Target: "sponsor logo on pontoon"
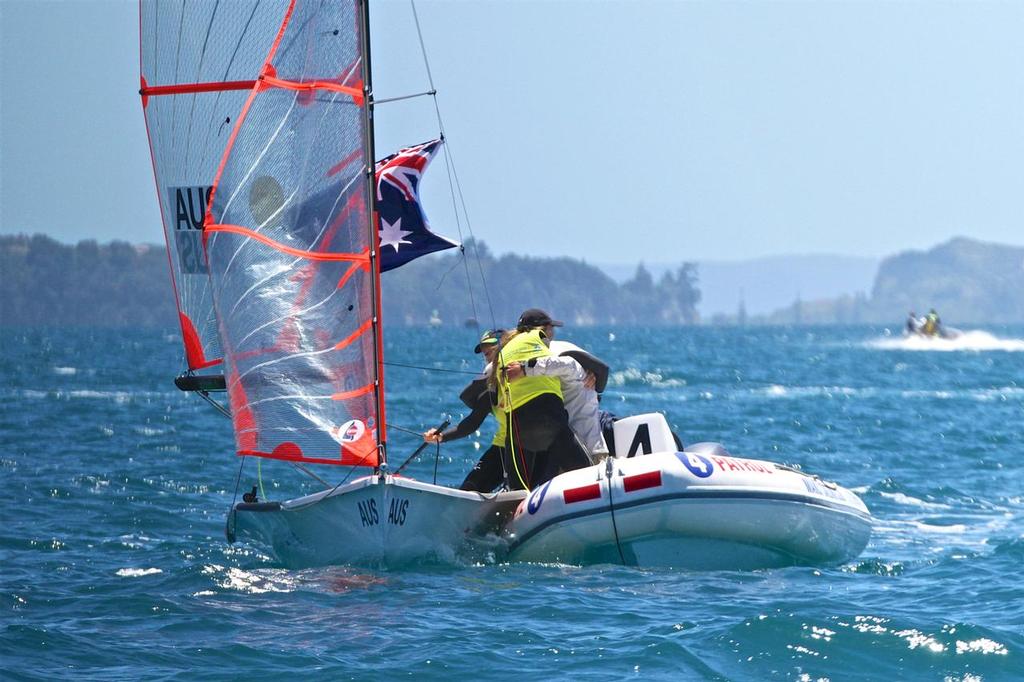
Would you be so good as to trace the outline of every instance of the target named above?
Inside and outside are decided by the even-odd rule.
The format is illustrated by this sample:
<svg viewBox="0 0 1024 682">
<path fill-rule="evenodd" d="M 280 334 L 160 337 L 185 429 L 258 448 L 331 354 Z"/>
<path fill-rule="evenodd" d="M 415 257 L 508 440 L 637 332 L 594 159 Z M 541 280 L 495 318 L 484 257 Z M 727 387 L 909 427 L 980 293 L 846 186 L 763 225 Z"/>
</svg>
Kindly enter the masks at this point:
<svg viewBox="0 0 1024 682">
<path fill-rule="evenodd" d="M 379 515 L 374 498 L 358 502 L 357 504 L 361 521 L 363 527 L 373 526 L 379 524 Z"/>
<path fill-rule="evenodd" d="M 744 471 L 769 474 L 774 474 L 774 468 L 756 461 L 730 457 L 715 456 L 711 458 L 721 471 Z"/>
<path fill-rule="evenodd" d="M 709 459 L 699 454 L 687 452 L 676 452 L 675 455 L 693 475 L 702 478 L 708 478 L 714 471 L 714 466 Z"/>
<path fill-rule="evenodd" d="M 361 439 L 365 432 L 365 426 L 363 422 L 359 420 L 351 420 L 339 426 L 339 432 L 341 435 L 341 443 L 347 443 L 356 442 Z"/>
<path fill-rule="evenodd" d="M 544 485 L 533 492 L 527 500 L 527 511 L 532 515 L 538 511 L 544 500 L 547 491 L 551 484 L 551 480 L 544 484 Z"/>
<path fill-rule="evenodd" d="M 180 269 L 183 274 L 206 274 L 207 270 L 202 243 L 202 235 L 205 212 L 212 188 L 208 186 L 196 186 L 183 187 L 167 187 L 170 213 L 169 218 L 171 225 Z"/>
<path fill-rule="evenodd" d="M 393 525 L 403 526 L 405 522 L 409 503 L 409 499 L 397 498 L 391 499 L 387 521 Z"/>
</svg>

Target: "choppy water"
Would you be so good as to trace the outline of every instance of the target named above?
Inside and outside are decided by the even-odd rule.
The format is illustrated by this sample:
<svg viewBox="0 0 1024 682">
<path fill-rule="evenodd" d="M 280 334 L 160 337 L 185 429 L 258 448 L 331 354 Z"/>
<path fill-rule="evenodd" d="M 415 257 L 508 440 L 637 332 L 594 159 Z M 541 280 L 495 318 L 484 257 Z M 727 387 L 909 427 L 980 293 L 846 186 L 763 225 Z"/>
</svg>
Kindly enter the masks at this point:
<svg viewBox="0 0 1024 682">
<path fill-rule="evenodd" d="M 986 343 L 934 353 L 873 329 L 704 329 L 588 330 L 566 334 L 615 366 L 605 404 L 620 414 L 662 409 L 684 441 L 721 440 L 736 454 L 794 463 L 859 491 L 878 521 L 863 557 L 844 567 L 701 573 L 602 566 L 478 565 L 426 566 L 388 572 L 347 569 L 284 570 L 250 548 L 226 545 L 222 530 L 238 467 L 226 421 L 195 398 L 178 393 L 170 381 L 180 366 L 179 343 L 172 333 L 6 330 L 0 368 L 3 500 L 0 504 L 0 678 L 206 679 L 295 677 L 329 679 L 457 678 L 718 679 L 831 679 L 1011 680 L 1024 678 L 1024 351 L 1023 328 L 989 329 Z M 395 424 L 420 431 L 455 410 L 464 375 L 393 367 L 389 371 L 390 417 Z M 394 330 L 387 334 L 388 358 L 396 362 L 475 371 L 472 330 Z M 438 479 L 457 483 L 479 454 L 471 442 L 444 446 Z M 297 485 L 290 468 L 264 464 L 264 483 L 271 498 Z M 417 440 L 392 429 L 392 457 L 411 451 Z M 412 474 L 430 479 L 435 462 L 428 456 Z"/>
</svg>

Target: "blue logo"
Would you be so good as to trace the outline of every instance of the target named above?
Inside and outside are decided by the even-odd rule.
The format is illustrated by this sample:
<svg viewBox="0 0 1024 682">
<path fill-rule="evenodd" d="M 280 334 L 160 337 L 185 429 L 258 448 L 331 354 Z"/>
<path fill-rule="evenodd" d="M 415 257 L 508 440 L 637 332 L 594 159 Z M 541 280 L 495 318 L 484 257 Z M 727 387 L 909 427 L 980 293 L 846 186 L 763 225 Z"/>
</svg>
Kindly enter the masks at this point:
<svg viewBox="0 0 1024 682">
<path fill-rule="evenodd" d="M 528 499 L 527 504 L 527 511 L 532 515 L 536 513 L 542 504 L 549 486 L 550 488 L 551 481 L 547 481 L 543 486 L 532 493 Z"/>
<path fill-rule="evenodd" d="M 678 452 L 674 454 L 686 467 L 693 475 L 699 478 L 706 478 L 712 475 L 714 471 L 714 467 L 710 460 L 703 456 L 695 453 L 683 452 Z"/>
</svg>

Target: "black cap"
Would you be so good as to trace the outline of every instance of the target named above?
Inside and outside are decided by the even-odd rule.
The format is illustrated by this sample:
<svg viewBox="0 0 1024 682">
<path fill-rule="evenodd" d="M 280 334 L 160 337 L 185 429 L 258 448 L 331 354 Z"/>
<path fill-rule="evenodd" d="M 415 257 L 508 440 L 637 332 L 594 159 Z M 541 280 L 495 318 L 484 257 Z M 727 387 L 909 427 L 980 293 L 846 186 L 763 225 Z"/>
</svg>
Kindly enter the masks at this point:
<svg viewBox="0 0 1024 682">
<path fill-rule="evenodd" d="M 563 321 L 553 320 L 544 310 L 533 308 L 525 310 L 520 316 L 517 327 L 518 330 L 523 330 L 550 325 L 557 327 L 563 326 Z"/>
<path fill-rule="evenodd" d="M 505 333 L 503 329 L 496 329 L 492 330 L 489 330 L 483 333 L 478 344 L 474 347 L 474 353 L 480 354 L 483 350 L 484 346 L 493 345 L 500 343 L 501 336 Z"/>
</svg>

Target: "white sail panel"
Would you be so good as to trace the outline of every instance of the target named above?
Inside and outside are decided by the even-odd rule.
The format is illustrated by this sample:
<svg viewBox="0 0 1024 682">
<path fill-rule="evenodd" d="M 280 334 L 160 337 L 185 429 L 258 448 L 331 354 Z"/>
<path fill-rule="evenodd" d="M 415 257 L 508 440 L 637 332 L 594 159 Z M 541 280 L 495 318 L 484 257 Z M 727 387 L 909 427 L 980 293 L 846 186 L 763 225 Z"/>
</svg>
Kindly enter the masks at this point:
<svg viewBox="0 0 1024 682">
<path fill-rule="evenodd" d="M 202 226 L 211 187 L 234 123 L 263 66 L 289 5 L 287 0 L 208 2 L 197 0 L 178 2 L 146 0 L 140 3 L 141 91 L 171 269 L 189 369 L 197 369 L 219 364 L 221 353 L 206 261 L 202 245 Z"/>
<path fill-rule="evenodd" d="M 310 2 L 296 1 L 288 14 L 268 62 L 235 127 L 214 192 L 206 228 L 206 250 L 225 359 L 225 370 L 239 453 L 299 461 L 376 466 L 379 421 L 375 319 L 375 274 L 370 263 L 369 180 L 359 9 L 356 1 Z"/>
</svg>

